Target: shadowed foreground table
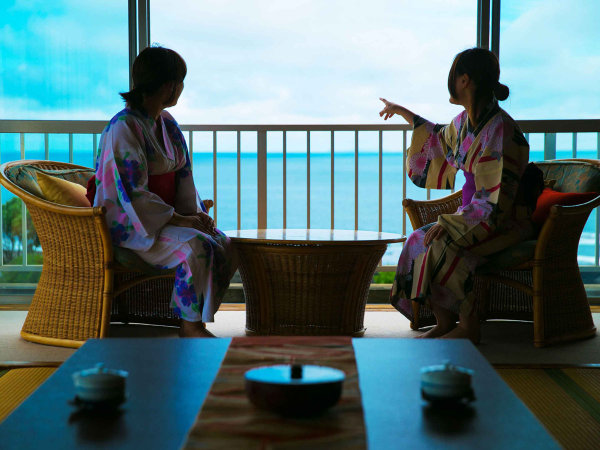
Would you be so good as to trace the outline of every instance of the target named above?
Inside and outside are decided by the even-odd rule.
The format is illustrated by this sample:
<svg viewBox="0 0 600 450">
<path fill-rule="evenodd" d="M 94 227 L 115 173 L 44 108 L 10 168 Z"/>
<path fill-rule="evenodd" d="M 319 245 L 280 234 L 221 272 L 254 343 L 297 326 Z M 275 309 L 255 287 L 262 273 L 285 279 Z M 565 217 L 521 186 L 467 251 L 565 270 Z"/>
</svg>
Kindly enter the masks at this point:
<svg viewBox="0 0 600 450">
<path fill-rule="evenodd" d="M 120 449 L 177 449 L 181 447 L 211 386 L 230 343 L 230 339 L 110 339 L 89 340 L 72 356 L 35 392 L 0 425 L 0 447 L 4 450 L 50 448 L 73 449 L 101 448 Z M 420 448 L 553 449 L 559 447 L 537 420 L 469 341 L 462 340 L 376 339 L 353 339 L 369 449 Z M 69 402 L 74 396 L 72 373 L 92 366 L 103 361 L 107 367 L 128 370 L 127 387 L 129 396 L 119 413 L 106 415 L 80 414 Z M 474 370 L 472 383 L 476 398 L 471 407 L 461 410 L 434 410 L 420 399 L 420 367 L 439 363 L 446 359 Z M 270 337 L 276 343 L 287 338 Z M 274 415 L 273 428 L 279 419 Z"/>
<path fill-rule="evenodd" d="M 251 335 L 341 335 L 362 336 L 365 330 L 363 324 L 365 307 L 371 282 L 375 271 L 389 243 L 405 242 L 405 237 L 401 234 L 365 231 L 309 229 L 255 229 L 225 231 L 235 244 L 239 256 L 240 270 L 246 302 L 246 334 Z"/>
</svg>

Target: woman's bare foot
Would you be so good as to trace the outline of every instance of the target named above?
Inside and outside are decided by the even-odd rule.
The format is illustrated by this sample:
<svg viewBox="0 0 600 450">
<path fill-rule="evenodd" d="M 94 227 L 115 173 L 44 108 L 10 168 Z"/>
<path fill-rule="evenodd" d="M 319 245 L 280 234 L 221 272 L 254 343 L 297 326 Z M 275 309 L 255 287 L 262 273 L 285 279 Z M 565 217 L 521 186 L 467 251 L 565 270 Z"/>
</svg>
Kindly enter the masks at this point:
<svg viewBox="0 0 600 450">
<path fill-rule="evenodd" d="M 456 328 L 456 324 L 439 325 L 439 324 L 425 332 L 415 338 L 421 339 L 432 338 L 437 338 L 447 334 Z"/>
<path fill-rule="evenodd" d="M 179 331 L 179 337 L 214 337 L 216 336 L 207 330 L 204 323 L 200 321 L 198 322 L 193 322 L 182 319 Z"/>
<path fill-rule="evenodd" d="M 479 329 L 475 330 L 462 327 L 460 324 L 452 330 L 445 334 L 440 337 L 443 339 L 468 339 L 476 345 L 480 343 L 481 334 Z"/>
<path fill-rule="evenodd" d="M 437 338 L 442 336 L 453 330 L 456 326 L 457 315 L 449 310 L 441 308 L 437 306 L 432 304 L 432 308 L 437 324 L 431 329 L 416 338 Z"/>
</svg>

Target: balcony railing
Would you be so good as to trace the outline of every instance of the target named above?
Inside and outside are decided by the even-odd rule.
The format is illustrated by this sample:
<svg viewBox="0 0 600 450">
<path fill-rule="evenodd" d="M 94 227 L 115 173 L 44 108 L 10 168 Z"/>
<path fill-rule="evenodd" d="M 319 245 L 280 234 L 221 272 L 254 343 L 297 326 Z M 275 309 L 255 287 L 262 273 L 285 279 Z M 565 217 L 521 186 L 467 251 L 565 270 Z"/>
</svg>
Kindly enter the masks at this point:
<svg viewBox="0 0 600 450">
<path fill-rule="evenodd" d="M 405 125 L 349 125 L 182 125 L 194 166 L 203 165 L 202 179 L 195 180 L 203 195 L 215 201 L 214 218 L 220 228 L 297 228 L 290 216 L 297 222 L 299 212 L 289 190 L 305 187 L 305 197 L 301 202 L 304 209 L 301 228 L 363 228 L 364 215 L 376 217 L 365 228 L 407 234 L 412 231 L 405 213 L 398 206 L 404 197 L 427 199 L 446 195 L 448 191 L 433 191 L 414 188 L 407 178 L 403 156 L 410 141 L 411 126 Z M 15 159 L 55 159 L 93 167 L 100 135 L 106 121 L 36 121 L 0 120 L 0 163 Z M 520 121 L 520 125 L 531 145 L 531 160 L 566 158 L 600 159 L 600 120 L 554 120 L 550 121 Z M 597 268 L 599 264 L 600 246 L 598 235 L 600 216 L 598 210 L 589 220 L 580 243 L 580 264 Z M 41 266 L 28 263 L 28 251 L 24 251 L 20 264 L 12 264 L 0 255 L 0 270 L 39 270 Z M 336 189 L 338 166 L 353 174 L 353 181 L 346 182 L 342 190 Z M 301 169 L 307 173 L 301 182 L 289 180 L 297 178 L 298 158 L 305 159 Z M 393 270 L 395 266 L 394 255 L 384 260 L 381 270 Z M 27 220 L 21 220 L 21 243 L 30 233 Z M 229 161 L 224 174 L 218 168 L 225 155 Z M 0 204 L 4 205 L 10 194 L 2 188 Z M 222 218 L 220 212 L 225 210 L 219 202 L 228 203 L 229 212 Z M 231 217 L 232 194 L 235 201 L 235 221 Z M 364 167 L 360 165 L 369 165 L 369 176 L 361 177 Z M 0 224 L 5 231 L 3 208 L 0 212 Z M 369 191 L 367 200 L 361 198 L 361 189 Z M 328 220 L 324 217 L 323 208 L 330 210 Z M 22 217 L 26 217 L 25 205 L 21 205 Z M 349 216 L 347 210 L 353 204 L 353 214 Z M 317 194 L 313 192 L 316 184 L 321 188 Z M 278 212 L 268 213 L 268 206 Z M 394 201 L 386 207 L 386 200 Z M 290 200 L 294 203 L 290 213 Z M 224 184 L 228 192 L 222 192 Z"/>
</svg>

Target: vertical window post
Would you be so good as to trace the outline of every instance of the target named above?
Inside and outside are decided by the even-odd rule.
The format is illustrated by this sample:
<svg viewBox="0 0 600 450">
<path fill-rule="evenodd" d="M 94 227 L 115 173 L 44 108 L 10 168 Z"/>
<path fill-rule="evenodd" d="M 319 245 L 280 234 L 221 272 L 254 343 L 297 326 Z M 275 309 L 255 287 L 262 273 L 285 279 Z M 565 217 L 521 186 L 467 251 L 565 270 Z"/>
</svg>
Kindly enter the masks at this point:
<svg viewBox="0 0 600 450">
<path fill-rule="evenodd" d="M 138 47 L 137 42 L 137 9 L 136 0 L 128 0 L 128 20 L 129 42 L 129 57 L 130 89 L 134 88 L 133 87 L 132 72 L 133 63 L 137 54 Z"/>
<path fill-rule="evenodd" d="M 477 47 L 488 49 L 489 47 L 490 14 L 490 0 L 478 0 L 477 5 Z"/>
<path fill-rule="evenodd" d="M 133 88 L 133 81 L 131 76 L 131 72 L 134 60 L 140 51 L 150 45 L 150 9 L 149 0 L 128 0 L 129 52 L 130 84 L 130 89 Z"/>
<path fill-rule="evenodd" d="M 491 36 L 491 51 L 499 58 L 500 36 L 500 8 L 501 0 L 492 0 L 492 13 Z"/>
</svg>

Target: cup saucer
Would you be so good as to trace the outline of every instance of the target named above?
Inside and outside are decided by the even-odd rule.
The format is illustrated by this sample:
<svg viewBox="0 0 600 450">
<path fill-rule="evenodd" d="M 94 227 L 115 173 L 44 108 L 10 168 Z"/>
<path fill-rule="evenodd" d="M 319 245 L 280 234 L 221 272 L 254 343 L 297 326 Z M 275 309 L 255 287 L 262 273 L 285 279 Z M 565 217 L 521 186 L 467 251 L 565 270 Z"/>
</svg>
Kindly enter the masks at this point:
<svg viewBox="0 0 600 450">
<path fill-rule="evenodd" d="M 114 410 L 118 408 L 121 404 L 125 402 L 127 395 L 117 398 L 112 398 L 108 400 L 99 400 L 95 401 L 85 400 L 76 395 L 74 398 L 69 401 L 70 404 L 77 407 L 81 409 L 92 410 Z"/>
</svg>

